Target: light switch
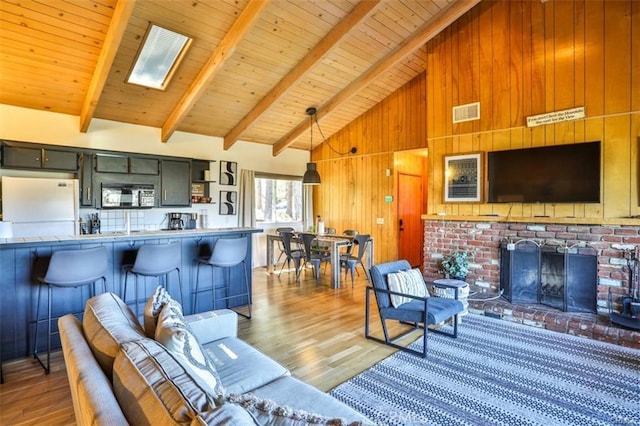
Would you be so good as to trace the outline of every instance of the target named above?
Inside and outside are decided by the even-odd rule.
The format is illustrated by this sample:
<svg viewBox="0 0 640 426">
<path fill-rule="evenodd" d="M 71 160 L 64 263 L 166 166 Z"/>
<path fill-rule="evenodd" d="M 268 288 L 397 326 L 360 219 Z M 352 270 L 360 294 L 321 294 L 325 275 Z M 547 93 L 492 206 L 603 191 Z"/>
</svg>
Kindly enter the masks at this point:
<svg viewBox="0 0 640 426">
<path fill-rule="evenodd" d="M 382 225 L 383 223 L 384 225 L 384 218 L 377 218 L 376 220 L 376 224 Z"/>
</svg>

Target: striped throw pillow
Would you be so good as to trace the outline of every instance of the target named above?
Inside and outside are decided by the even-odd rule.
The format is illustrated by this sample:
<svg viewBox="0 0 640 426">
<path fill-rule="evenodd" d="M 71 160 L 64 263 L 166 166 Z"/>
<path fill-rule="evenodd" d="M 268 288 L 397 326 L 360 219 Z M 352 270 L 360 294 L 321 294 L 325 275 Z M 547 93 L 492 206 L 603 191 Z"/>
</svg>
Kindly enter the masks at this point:
<svg viewBox="0 0 640 426">
<path fill-rule="evenodd" d="M 401 271 L 394 273 L 387 274 L 388 287 L 390 291 L 421 297 L 429 297 L 429 293 L 425 282 L 421 272 L 419 269 L 413 269 L 406 271 Z M 395 295 L 390 295 L 391 303 L 393 307 L 398 307 L 415 299 L 403 296 Z"/>
<path fill-rule="evenodd" d="M 192 372 L 199 383 L 208 388 L 208 393 L 215 398 L 220 398 L 224 393 L 224 389 L 214 365 L 202 347 L 185 322 L 180 305 L 174 301 L 170 301 L 162 309 L 159 315 L 156 329 L 155 340 L 160 343 L 182 363 L 186 369 Z"/>
</svg>

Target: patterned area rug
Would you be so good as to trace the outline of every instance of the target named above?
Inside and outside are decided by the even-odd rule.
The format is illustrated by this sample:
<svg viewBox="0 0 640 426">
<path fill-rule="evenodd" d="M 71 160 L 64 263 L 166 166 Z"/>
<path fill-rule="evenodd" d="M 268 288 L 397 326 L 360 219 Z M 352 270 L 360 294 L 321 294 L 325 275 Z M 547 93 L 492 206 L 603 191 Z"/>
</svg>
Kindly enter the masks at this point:
<svg viewBox="0 0 640 426">
<path fill-rule="evenodd" d="M 431 332 L 428 339 L 428 353 L 426 359 L 400 351 L 329 392 L 333 396 L 362 413 L 380 425 L 640 425 L 640 351 L 605 343 L 477 315 L 467 315 L 460 326 L 457 340 Z M 421 338 L 411 347 L 422 348 Z"/>
</svg>

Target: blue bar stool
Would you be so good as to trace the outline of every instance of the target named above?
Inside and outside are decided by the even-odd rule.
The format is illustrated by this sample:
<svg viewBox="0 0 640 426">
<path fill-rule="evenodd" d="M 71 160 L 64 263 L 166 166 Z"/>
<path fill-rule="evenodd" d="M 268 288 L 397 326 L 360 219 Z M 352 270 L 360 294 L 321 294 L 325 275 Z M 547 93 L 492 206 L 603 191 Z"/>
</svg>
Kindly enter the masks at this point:
<svg viewBox="0 0 640 426">
<path fill-rule="evenodd" d="M 251 294 L 249 288 L 249 283 L 246 270 L 245 259 L 247 254 L 248 244 L 247 236 L 238 238 L 222 238 L 217 240 L 210 257 L 201 257 L 197 258 L 196 279 L 193 309 L 197 312 L 199 292 L 211 291 L 213 299 L 213 309 L 216 309 L 216 289 L 223 288 L 225 296 L 219 300 L 225 300 L 228 306 L 228 299 L 246 296 L 248 300 L 248 315 L 241 312 L 236 311 L 238 314 L 250 319 L 251 317 Z M 230 268 L 237 266 L 242 264 L 242 270 L 244 274 L 244 293 L 229 295 L 230 277 Z M 208 266 L 212 267 L 212 286 L 204 289 L 199 288 L 199 278 L 200 266 Z M 227 268 L 227 279 L 225 284 L 221 286 L 216 286 L 214 278 L 215 267 Z"/>
<path fill-rule="evenodd" d="M 95 295 L 95 283 L 102 279 L 103 292 L 106 292 L 107 251 L 105 246 L 99 246 L 94 248 L 74 250 L 62 250 L 53 252 L 45 275 L 36 278 L 40 281 L 36 312 L 34 347 L 34 357 L 44 369 L 47 375 L 50 371 L 51 336 L 59 332 L 52 332 L 52 317 L 51 313 L 52 303 L 52 287 L 71 287 L 75 288 L 90 285 L 91 291 L 91 297 Z M 47 352 L 46 365 L 41 359 L 39 355 L 38 339 L 39 335 L 38 331 L 39 325 L 42 321 L 47 321 Z M 40 306 L 42 289 L 46 284 L 47 290 L 47 319 L 40 319 Z"/>
<path fill-rule="evenodd" d="M 138 293 L 138 276 L 149 277 L 157 277 L 160 284 L 169 292 L 167 284 L 170 272 L 177 271 L 179 286 L 178 290 L 180 303 L 183 304 L 182 291 L 182 276 L 180 271 L 181 263 L 181 246 L 179 242 L 164 244 L 144 244 L 138 250 L 135 261 L 133 265 L 124 265 L 125 276 L 124 289 L 122 295 L 122 299 L 128 304 L 126 297 L 127 297 L 128 278 L 130 273 L 135 274 L 134 296 L 135 312 L 138 317 L 138 305 L 142 302 L 146 302 L 146 293 L 143 299 L 140 299 Z"/>
</svg>

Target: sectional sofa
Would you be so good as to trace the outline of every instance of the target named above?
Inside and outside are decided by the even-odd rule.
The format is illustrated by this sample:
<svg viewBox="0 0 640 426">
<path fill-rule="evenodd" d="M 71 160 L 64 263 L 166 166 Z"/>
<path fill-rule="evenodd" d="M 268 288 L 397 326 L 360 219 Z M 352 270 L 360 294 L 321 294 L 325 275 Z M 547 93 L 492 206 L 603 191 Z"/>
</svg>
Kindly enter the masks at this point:
<svg viewBox="0 0 640 426">
<path fill-rule="evenodd" d="M 81 425 L 164 424 L 280 424 L 284 425 L 325 424 L 330 425 L 353 424 L 370 424 L 369 420 L 336 399 L 293 377 L 287 369 L 237 337 L 237 314 L 227 309 L 182 317 L 178 308 L 166 304 L 150 315 L 151 298 L 145 311 L 144 327 L 129 308 L 114 293 L 105 293 L 92 298 L 87 302 L 82 323 L 73 314 L 61 317 L 58 323 L 77 423 Z"/>
</svg>

